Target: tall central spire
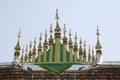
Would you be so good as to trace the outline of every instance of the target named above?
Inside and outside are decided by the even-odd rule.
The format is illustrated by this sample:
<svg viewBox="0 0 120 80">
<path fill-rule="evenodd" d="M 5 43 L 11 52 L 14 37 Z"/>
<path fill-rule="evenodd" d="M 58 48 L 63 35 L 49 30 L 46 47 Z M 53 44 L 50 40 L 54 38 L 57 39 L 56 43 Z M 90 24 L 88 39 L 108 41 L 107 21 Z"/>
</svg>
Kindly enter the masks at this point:
<svg viewBox="0 0 120 80">
<path fill-rule="evenodd" d="M 56 24 L 55 33 L 55 37 L 58 38 L 58 37 L 61 38 L 60 33 L 61 30 L 58 22 L 59 18 L 58 13 L 58 9 L 56 9 Z M 57 35 L 57 33 L 58 33 L 58 34 Z"/>
<path fill-rule="evenodd" d="M 99 37 L 100 35 L 98 25 L 97 26 L 97 33 L 96 31 L 97 39 L 97 43 L 95 48 L 97 49 L 101 49 L 102 48 L 100 44 Z"/>
<path fill-rule="evenodd" d="M 56 18 L 54 19 L 59 20 L 58 11 L 58 9 L 56 9 Z"/>
<path fill-rule="evenodd" d="M 20 47 L 20 41 L 21 33 L 21 29 L 19 29 L 18 37 L 18 41 L 15 47 L 15 52 L 14 53 L 15 59 L 18 59 L 19 57 L 21 48 Z"/>
</svg>

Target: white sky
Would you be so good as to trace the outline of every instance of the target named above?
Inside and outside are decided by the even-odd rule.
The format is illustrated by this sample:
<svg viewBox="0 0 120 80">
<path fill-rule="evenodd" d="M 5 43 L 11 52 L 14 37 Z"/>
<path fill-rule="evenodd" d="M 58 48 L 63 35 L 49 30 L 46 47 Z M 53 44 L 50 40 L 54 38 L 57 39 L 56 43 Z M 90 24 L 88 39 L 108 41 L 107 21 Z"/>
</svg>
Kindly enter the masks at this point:
<svg viewBox="0 0 120 80">
<path fill-rule="evenodd" d="M 88 46 L 88 44 L 95 46 L 96 42 L 96 27 L 97 23 L 99 25 L 100 33 L 100 39 L 102 47 L 103 56 L 103 60 L 108 61 L 106 60 L 112 61 L 116 61 L 120 60 L 120 36 L 119 38 L 120 30 L 120 0 L 0 0 L 0 62 L 12 61 L 13 60 L 14 52 L 14 48 L 17 42 L 17 35 L 20 27 L 22 29 L 21 42 L 21 49 L 23 45 L 29 44 L 30 40 L 34 41 L 34 37 L 37 37 L 37 44 L 38 42 L 39 36 L 41 32 L 44 33 L 46 28 L 49 32 L 49 27 L 51 23 L 53 24 L 53 28 L 55 28 L 55 11 L 58 7 L 60 20 L 59 21 L 61 27 L 62 29 L 65 22 L 67 29 L 67 36 L 70 28 L 72 29 L 73 38 L 74 40 L 74 34 L 77 30 L 78 36 L 78 38 L 82 37 L 83 40 L 86 40 Z"/>
</svg>

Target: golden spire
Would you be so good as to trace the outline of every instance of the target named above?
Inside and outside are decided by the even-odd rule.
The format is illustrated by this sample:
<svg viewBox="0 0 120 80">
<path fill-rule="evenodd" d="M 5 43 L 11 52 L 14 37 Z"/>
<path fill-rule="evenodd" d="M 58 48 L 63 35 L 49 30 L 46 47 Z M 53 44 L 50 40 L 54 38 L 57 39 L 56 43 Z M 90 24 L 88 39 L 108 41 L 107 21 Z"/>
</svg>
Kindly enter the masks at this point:
<svg viewBox="0 0 120 80">
<path fill-rule="evenodd" d="M 58 13 L 58 9 L 56 9 L 56 23 L 55 34 L 55 38 L 61 38 L 60 33 L 61 30 L 58 22 L 59 18 Z"/>
<path fill-rule="evenodd" d="M 52 34 L 53 30 L 52 27 L 52 23 L 50 26 L 50 34 L 49 45 L 52 45 L 53 43 L 53 39 Z"/>
<path fill-rule="evenodd" d="M 83 61 L 86 62 L 86 41 L 84 41 L 84 50 L 83 57 Z"/>
<path fill-rule="evenodd" d="M 64 31 L 64 36 L 65 36 L 67 31 L 66 30 L 66 24 L 64 24 L 64 28 L 63 33 Z"/>
<path fill-rule="evenodd" d="M 21 48 L 20 47 L 20 41 L 21 33 L 21 29 L 19 29 L 18 37 L 18 41 L 16 47 L 15 45 L 15 50 L 14 54 L 15 58 L 18 58 L 19 57 Z"/>
<path fill-rule="evenodd" d="M 53 30 L 52 27 L 52 23 L 50 26 L 50 34 L 52 35 Z"/>
<path fill-rule="evenodd" d="M 82 51 L 82 39 L 80 37 L 80 48 L 79 49 L 81 53 Z"/>
<path fill-rule="evenodd" d="M 99 37 L 100 36 L 98 24 L 97 27 L 97 33 L 96 31 L 97 39 L 97 43 L 95 48 L 99 50 L 102 48 L 100 44 Z"/>
<path fill-rule="evenodd" d="M 94 62 L 95 61 L 94 52 L 93 46 L 92 48 L 92 62 Z"/>
<path fill-rule="evenodd" d="M 32 41 L 30 41 L 30 47 L 29 56 L 31 59 L 32 53 Z"/>
<path fill-rule="evenodd" d="M 71 31 L 71 30 L 70 28 L 69 35 L 69 48 L 72 48 L 72 44 L 73 44 L 71 36 L 72 36 Z"/>
<path fill-rule="evenodd" d="M 66 33 L 67 32 L 66 29 L 66 25 L 64 23 L 64 30 L 63 28 L 64 35 L 63 40 L 63 44 L 67 44 L 67 40 Z"/>
<path fill-rule="evenodd" d="M 28 45 L 26 43 L 26 52 L 24 60 L 25 58 L 25 62 L 27 62 L 28 54 L 27 56 L 28 52 Z"/>
<path fill-rule="evenodd" d="M 59 20 L 58 11 L 58 9 L 56 9 L 56 18 L 54 19 Z"/>
<path fill-rule="evenodd" d="M 91 62 L 91 57 L 90 50 L 90 46 L 89 44 L 88 55 L 88 62 Z"/>
<path fill-rule="evenodd" d="M 21 29 L 19 29 L 18 37 L 18 41 L 16 47 L 15 48 L 16 52 L 17 50 L 20 51 L 21 50 L 20 45 L 20 41 L 21 33 Z"/>
<path fill-rule="evenodd" d="M 42 39 L 42 32 L 40 35 L 39 42 L 38 51 L 42 51 L 42 41 L 41 43 Z"/>
<path fill-rule="evenodd" d="M 74 48 L 74 52 L 77 52 L 78 50 L 77 39 L 77 31 L 75 34 L 75 39 Z"/>
<path fill-rule="evenodd" d="M 34 43 L 33 54 L 34 55 L 36 55 L 36 38 L 35 36 Z"/>
<path fill-rule="evenodd" d="M 44 47 L 47 47 L 48 43 L 47 42 L 47 30 L 45 30 L 45 36 Z"/>
<path fill-rule="evenodd" d="M 21 63 L 25 62 L 24 61 L 24 47 L 23 45 L 22 52 L 21 59 Z"/>
</svg>

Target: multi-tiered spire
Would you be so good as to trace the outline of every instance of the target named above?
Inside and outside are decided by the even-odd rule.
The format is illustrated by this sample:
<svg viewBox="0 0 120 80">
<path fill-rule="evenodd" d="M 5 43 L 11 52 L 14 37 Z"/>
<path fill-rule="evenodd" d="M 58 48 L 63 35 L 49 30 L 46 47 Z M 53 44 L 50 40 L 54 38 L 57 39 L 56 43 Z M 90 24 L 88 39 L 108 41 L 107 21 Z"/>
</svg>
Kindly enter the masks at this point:
<svg viewBox="0 0 120 80">
<path fill-rule="evenodd" d="M 20 47 L 20 41 L 21 33 L 21 29 L 19 29 L 18 37 L 18 41 L 16 46 L 15 47 L 15 52 L 14 53 L 15 59 L 18 59 L 19 57 L 21 48 Z"/>
<path fill-rule="evenodd" d="M 96 48 L 96 52 L 97 58 L 96 57 L 97 61 L 98 62 L 102 62 L 102 50 L 101 52 L 102 47 L 100 43 L 99 38 L 100 35 L 98 25 L 97 26 L 97 33 L 96 31 L 97 39 L 97 43 L 95 47 Z"/>
<path fill-rule="evenodd" d="M 58 11 L 58 9 L 56 9 L 56 26 L 54 30 L 54 39 L 52 33 L 53 35 L 52 23 L 50 26 L 50 32 L 49 30 L 50 34 L 48 38 L 47 31 L 46 29 L 45 32 L 45 36 L 44 36 L 45 38 L 42 46 L 42 32 L 40 35 L 38 49 L 35 47 L 37 46 L 36 37 L 34 40 L 33 46 L 32 48 L 32 43 L 30 40 L 29 51 L 28 53 L 28 45 L 26 45 L 26 50 L 24 55 L 23 53 L 25 52 L 23 52 L 24 50 L 22 49 L 21 63 L 35 63 L 39 64 L 48 63 L 78 63 L 85 64 L 89 63 L 90 64 L 95 62 L 97 58 L 98 63 L 100 61 L 101 61 L 102 54 L 101 47 L 102 49 L 99 39 L 99 35 L 100 37 L 98 26 L 97 29 L 97 43 L 95 47 L 96 51 L 96 55 L 97 55 L 95 58 L 94 53 L 94 49 L 90 50 L 90 46 L 88 47 L 88 51 L 86 51 L 86 42 L 85 40 L 83 44 L 81 37 L 80 40 L 80 42 L 78 46 L 77 39 L 78 39 L 77 35 L 77 31 L 75 34 L 75 40 L 73 44 L 72 37 L 71 29 L 70 28 L 69 35 L 69 40 L 68 40 L 66 32 L 67 32 L 65 23 L 64 25 L 63 32 L 63 36 L 61 41 L 61 28 L 60 28 L 58 20 L 59 20 Z M 18 40 L 17 44 L 15 48 L 15 54 L 14 52 L 15 59 L 18 59 L 19 57 L 21 48 L 20 47 L 20 40 L 21 34 L 20 36 L 21 31 L 20 30 L 18 36 Z M 79 47 L 79 50 L 78 48 Z"/>
</svg>

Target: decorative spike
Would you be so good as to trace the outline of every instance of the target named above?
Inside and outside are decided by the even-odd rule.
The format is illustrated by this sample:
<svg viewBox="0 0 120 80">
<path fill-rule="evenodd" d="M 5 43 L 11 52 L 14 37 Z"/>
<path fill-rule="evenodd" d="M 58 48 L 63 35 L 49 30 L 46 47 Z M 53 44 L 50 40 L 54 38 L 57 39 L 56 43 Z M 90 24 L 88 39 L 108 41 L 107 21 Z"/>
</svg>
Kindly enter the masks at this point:
<svg viewBox="0 0 120 80">
<path fill-rule="evenodd" d="M 20 40 L 21 34 L 21 29 L 19 29 L 18 38 L 18 42 Z"/>
<path fill-rule="evenodd" d="M 84 41 L 84 50 L 83 57 L 83 61 L 86 62 L 86 41 Z"/>
<path fill-rule="evenodd" d="M 93 45 L 92 48 L 92 62 L 95 62 L 94 52 Z"/>
<path fill-rule="evenodd" d="M 69 48 L 72 48 L 73 47 L 72 43 L 73 44 L 71 36 L 72 36 L 71 31 L 71 30 L 70 28 L 69 35 Z"/>
<path fill-rule="evenodd" d="M 45 30 L 45 38 L 47 41 L 47 30 Z"/>
<path fill-rule="evenodd" d="M 52 27 L 52 23 L 50 26 L 50 30 L 51 36 L 53 31 Z"/>
<path fill-rule="evenodd" d="M 34 55 L 36 55 L 36 38 L 35 36 L 34 43 L 33 54 Z"/>
<path fill-rule="evenodd" d="M 56 9 L 56 18 L 54 19 L 59 20 L 58 11 L 58 9 Z"/>
<path fill-rule="evenodd" d="M 77 40 L 77 31 L 75 34 L 75 40 Z"/>
<path fill-rule="evenodd" d="M 15 47 L 15 50 L 14 55 L 16 60 L 18 57 L 19 57 L 21 48 L 20 47 L 20 40 L 21 34 L 20 36 L 21 32 L 21 29 L 19 29 L 18 37 L 18 41 Z"/>
<path fill-rule="evenodd" d="M 82 39 L 80 37 L 80 46 L 82 43 Z"/>
<path fill-rule="evenodd" d="M 42 42 L 41 44 L 42 38 L 42 34 L 41 32 L 39 40 L 38 51 L 42 51 Z"/>
<path fill-rule="evenodd" d="M 99 30 L 98 24 L 97 26 L 97 30 L 96 35 L 100 36 L 98 35 L 100 35 Z"/>
<path fill-rule="evenodd" d="M 90 50 L 90 46 L 89 44 L 88 55 L 88 62 L 91 62 L 91 57 Z"/>
<path fill-rule="evenodd" d="M 70 28 L 69 34 L 70 38 L 72 36 L 71 31 L 71 30 Z"/>
<path fill-rule="evenodd" d="M 99 50 L 102 48 L 100 44 L 99 37 L 100 36 L 99 31 L 98 24 L 97 27 L 97 33 L 96 31 L 97 39 L 97 43 L 95 48 Z"/>
<path fill-rule="evenodd" d="M 27 56 L 28 52 L 28 45 L 26 43 L 26 52 L 24 60 L 25 58 L 25 62 L 27 62 L 28 54 Z"/>
<path fill-rule="evenodd" d="M 66 24 L 64 24 L 64 28 L 63 33 L 64 31 L 64 36 L 65 36 L 67 31 L 66 30 Z"/>
<path fill-rule="evenodd" d="M 42 39 L 42 32 L 40 35 L 40 42 Z"/>
<path fill-rule="evenodd" d="M 52 27 L 52 23 L 50 26 L 50 36 L 49 41 L 49 45 L 52 45 L 53 43 L 53 39 L 52 34 L 53 30 Z"/>
<path fill-rule="evenodd" d="M 28 45 L 26 43 L 26 54 L 28 51 Z"/>
<path fill-rule="evenodd" d="M 86 41 L 84 39 L 84 47 L 86 47 Z"/>
<path fill-rule="evenodd" d="M 21 59 L 21 63 L 25 62 L 24 61 L 24 57 L 23 59 L 24 53 L 24 47 L 23 45 L 22 52 Z"/>
</svg>

